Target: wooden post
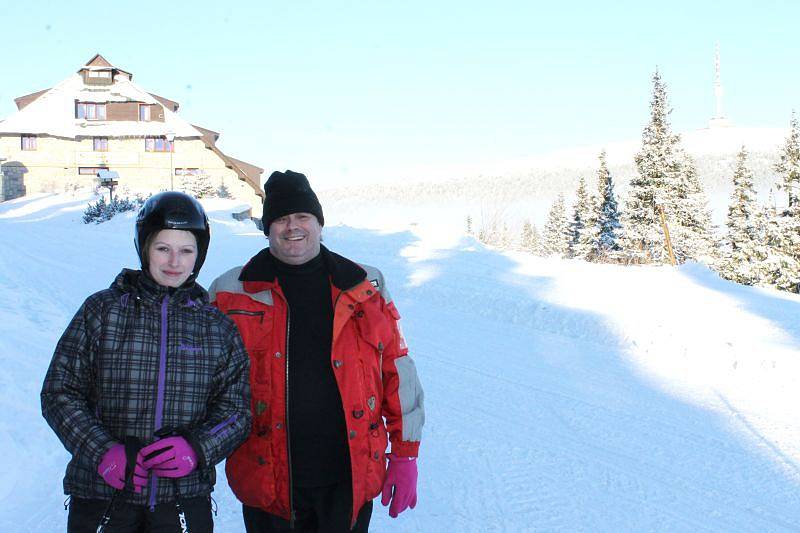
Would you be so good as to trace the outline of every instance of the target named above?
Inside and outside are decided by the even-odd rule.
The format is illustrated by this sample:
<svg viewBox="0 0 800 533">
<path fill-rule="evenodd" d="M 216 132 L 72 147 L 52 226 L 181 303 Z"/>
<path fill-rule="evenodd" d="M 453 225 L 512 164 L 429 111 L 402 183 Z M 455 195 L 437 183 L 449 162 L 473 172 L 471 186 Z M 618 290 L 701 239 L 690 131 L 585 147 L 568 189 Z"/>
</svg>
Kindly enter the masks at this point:
<svg viewBox="0 0 800 533">
<path fill-rule="evenodd" d="M 672 266 L 676 266 L 676 259 L 673 250 L 670 236 L 663 208 L 661 205 L 657 205 L 656 208 L 659 214 L 660 219 L 661 223 L 664 233 L 669 256 Z"/>
</svg>

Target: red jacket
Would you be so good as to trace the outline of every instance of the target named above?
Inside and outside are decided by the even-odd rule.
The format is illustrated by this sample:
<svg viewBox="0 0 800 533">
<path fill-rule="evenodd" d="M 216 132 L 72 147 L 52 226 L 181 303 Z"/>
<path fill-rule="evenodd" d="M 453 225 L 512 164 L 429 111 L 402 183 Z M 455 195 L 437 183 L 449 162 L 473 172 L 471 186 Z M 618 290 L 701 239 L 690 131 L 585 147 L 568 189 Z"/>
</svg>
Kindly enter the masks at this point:
<svg viewBox="0 0 800 533">
<path fill-rule="evenodd" d="M 417 456 L 424 417 L 422 388 L 398 325 L 399 315 L 377 269 L 359 265 L 322 247 L 322 255 L 331 280 L 331 297 L 334 303 L 333 338 L 331 352 L 331 366 L 341 395 L 347 429 L 353 484 L 353 522 L 363 504 L 372 499 L 381 491 L 385 473 L 385 451 L 389 440 L 392 444 L 392 452 L 401 456 Z M 286 302 L 267 254 L 270 250 L 264 249 L 244 266 L 232 269 L 215 280 L 209 291 L 213 302 L 236 322 L 251 360 L 250 378 L 252 397 L 253 427 L 248 439 L 227 459 L 226 472 L 229 484 L 239 500 L 245 504 L 288 519 L 292 518 L 288 444 L 291 428 L 286 428 L 286 404 L 288 380 L 286 349 L 288 327 Z"/>
</svg>

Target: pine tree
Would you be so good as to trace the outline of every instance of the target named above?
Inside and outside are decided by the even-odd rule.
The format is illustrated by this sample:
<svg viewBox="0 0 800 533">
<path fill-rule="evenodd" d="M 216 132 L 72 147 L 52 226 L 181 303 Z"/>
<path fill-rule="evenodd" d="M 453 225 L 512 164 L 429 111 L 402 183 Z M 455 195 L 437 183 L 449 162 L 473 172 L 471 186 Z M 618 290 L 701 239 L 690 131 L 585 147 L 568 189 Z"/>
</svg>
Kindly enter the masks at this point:
<svg viewBox="0 0 800 533">
<path fill-rule="evenodd" d="M 595 256 L 599 258 L 609 257 L 619 250 L 619 241 L 621 227 L 617 202 L 615 197 L 612 177 L 607 167 L 606 152 L 602 151 L 599 157 L 600 167 L 598 171 L 598 185 L 599 199 L 596 204 L 596 227 L 598 233 L 596 243 Z"/>
<path fill-rule="evenodd" d="M 577 199 L 574 208 L 572 220 L 569 227 L 570 231 L 569 257 L 589 260 L 596 246 L 595 242 L 596 236 L 596 221 L 594 213 L 595 209 L 593 198 L 587 192 L 585 180 L 581 176 L 576 194 Z"/>
<path fill-rule="evenodd" d="M 699 180 L 694 162 L 687 154 L 681 152 L 682 158 L 681 171 L 673 184 L 675 188 L 671 196 L 675 199 L 668 212 L 671 223 L 672 242 L 677 261 L 681 263 L 690 260 L 711 262 L 716 257 L 716 244 L 713 238 L 713 226 L 707 199 Z"/>
<path fill-rule="evenodd" d="M 539 256 L 541 252 L 540 248 L 541 244 L 541 239 L 537 229 L 530 221 L 526 219 L 523 225 L 521 238 L 520 241 L 522 250 Z"/>
<path fill-rule="evenodd" d="M 667 260 L 667 254 L 664 235 L 656 207 L 661 206 L 667 214 L 673 213 L 675 184 L 680 179 L 681 165 L 678 145 L 680 138 L 671 132 L 668 116 L 671 111 L 668 107 L 666 88 L 657 70 L 653 77 L 653 89 L 650 110 L 650 121 L 643 130 L 641 150 L 634 156 L 638 174 L 631 180 L 629 194 L 625 209 L 625 249 L 634 256 L 647 261 L 663 262 Z"/>
<path fill-rule="evenodd" d="M 513 239 L 510 231 L 506 222 L 504 220 L 499 227 L 499 235 L 498 244 L 497 244 L 500 249 L 509 249 L 512 247 Z"/>
<path fill-rule="evenodd" d="M 559 194 L 549 213 L 547 221 L 544 227 L 542 247 L 542 252 L 544 256 L 551 256 L 566 257 L 569 249 L 570 235 L 569 223 L 566 214 L 563 194 Z"/>
<path fill-rule="evenodd" d="M 800 193 L 800 131 L 797 120 L 793 111 L 790 123 L 790 131 L 775 170 L 780 174 L 779 188 L 786 191 L 788 201 L 786 208 L 774 210 L 767 219 L 766 240 L 769 248 L 767 258 L 764 262 L 762 283 L 768 283 L 782 290 L 800 293 L 800 201 L 798 197 Z"/>
<path fill-rule="evenodd" d="M 467 215 L 466 220 L 466 230 L 468 235 L 472 235 L 473 233 L 473 224 L 471 215 Z"/>
<path fill-rule="evenodd" d="M 211 183 L 209 177 L 206 173 L 201 171 L 193 174 L 183 176 L 183 189 L 185 193 L 195 197 L 196 198 L 205 198 L 217 196 L 217 190 Z"/>
<path fill-rule="evenodd" d="M 510 247 L 512 239 L 509 231 L 507 225 L 504 220 L 504 214 L 500 209 L 495 209 L 482 216 L 481 225 L 478 231 L 477 237 L 480 242 L 501 249 L 506 249 Z"/>
<path fill-rule="evenodd" d="M 788 207 L 794 207 L 800 203 L 798 199 L 800 195 L 800 130 L 797 119 L 793 110 L 790 121 L 790 131 L 780 155 L 780 160 L 774 167 L 782 179 L 779 185 L 779 189 L 785 189 L 788 195 Z"/>
<path fill-rule="evenodd" d="M 753 184 L 753 174 L 747 166 L 748 154 L 744 146 L 737 156 L 737 163 L 733 178 L 734 189 L 732 194 L 727 217 L 727 233 L 724 250 L 720 261 L 719 270 L 722 276 L 735 282 L 750 285 L 757 283 L 759 279 L 759 265 L 767 256 L 760 252 L 759 242 L 763 242 L 760 227 L 759 208 L 756 203 L 756 194 Z"/>
<path fill-rule="evenodd" d="M 233 198 L 233 196 L 228 188 L 225 184 L 223 180 L 221 180 L 219 185 L 216 190 L 216 196 L 223 199 L 229 199 Z"/>
<path fill-rule="evenodd" d="M 767 245 L 767 253 L 766 258 L 761 265 L 760 274 L 760 284 L 774 286 L 779 289 L 797 293 L 800 292 L 800 206 L 795 205 L 770 213 L 767 219 L 765 236 Z"/>
</svg>

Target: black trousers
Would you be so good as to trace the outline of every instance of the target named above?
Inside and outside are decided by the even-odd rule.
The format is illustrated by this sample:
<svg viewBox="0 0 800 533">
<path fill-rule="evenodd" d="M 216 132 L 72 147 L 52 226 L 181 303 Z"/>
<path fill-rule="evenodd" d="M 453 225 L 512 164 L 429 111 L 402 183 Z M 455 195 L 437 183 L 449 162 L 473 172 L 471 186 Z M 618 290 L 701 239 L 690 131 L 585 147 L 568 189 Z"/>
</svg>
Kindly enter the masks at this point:
<svg viewBox="0 0 800 533">
<path fill-rule="evenodd" d="M 296 517 L 294 529 L 290 529 L 289 521 L 255 508 L 243 505 L 243 517 L 247 533 L 275 533 L 279 532 L 310 533 L 367 533 L 372 512 L 372 502 L 367 502 L 359 511 L 356 523 L 351 531 L 350 527 L 352 503 L 351 486 L 349 481 L 330 486 L 306 488 L 296 486 L 293 490 L 293 505 Z"/>
<path fill-rule="evenodd" d="M 110 512 L 110 520 L 105 530 L 106 533 L 183 533 L 182 525 L 174 502 L 156 505 L 154 511 L 150 511 L 149 506 L 131 504 L 116 500 Z M 109 500 L 87 499 L 72 497 L 70 502 L 67 533 L 95 533 L 99 523 L 108 507 Z M 185 515 L 186 525 L 190 533 L 213 533 L 210 497 L 201 495 L 201 497 L 181 499 L 181 507 Z"/>
</svg>

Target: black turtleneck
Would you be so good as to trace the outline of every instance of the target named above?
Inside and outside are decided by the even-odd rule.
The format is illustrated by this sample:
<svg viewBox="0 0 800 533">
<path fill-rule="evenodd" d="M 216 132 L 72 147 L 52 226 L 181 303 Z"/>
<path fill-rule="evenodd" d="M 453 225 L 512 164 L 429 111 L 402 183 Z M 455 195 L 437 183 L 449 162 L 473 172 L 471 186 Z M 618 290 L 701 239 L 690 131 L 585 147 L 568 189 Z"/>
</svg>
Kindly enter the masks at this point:
<svg viewBox="0 0 800 533">
<path fill-rule="evenodd" d="M 289 307 L 289 322 L 288 355 L 289 375 L 288 398 L 289 408 L 288 425 L 290 437 L 292 480 L 297 487 L 308 487 L 330 485 L 338 482 L 349 475 L 350 464 L 342 402 L 331 366 L 331 353 L 333 322 L 333 306 L 329 275 L 321 256 L 317 256 L 303 265 L 289 265 L 272 256 L 279 283 Z"/>
</svg>

